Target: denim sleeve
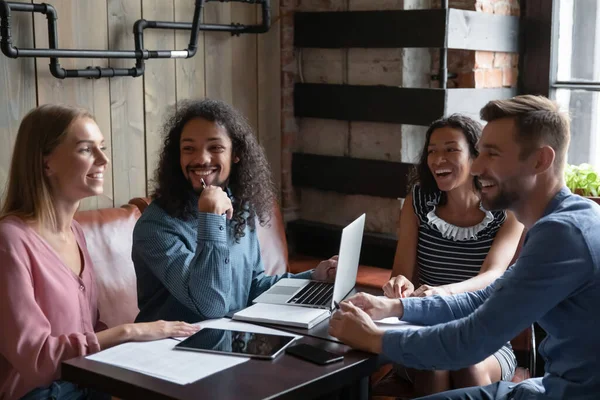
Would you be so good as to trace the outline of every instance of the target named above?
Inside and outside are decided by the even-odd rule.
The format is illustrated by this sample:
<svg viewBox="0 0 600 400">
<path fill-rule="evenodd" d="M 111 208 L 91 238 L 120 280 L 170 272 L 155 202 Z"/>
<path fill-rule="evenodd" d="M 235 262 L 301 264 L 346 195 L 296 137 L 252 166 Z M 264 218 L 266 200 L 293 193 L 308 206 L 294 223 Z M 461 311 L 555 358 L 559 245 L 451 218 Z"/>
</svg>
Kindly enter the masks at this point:
<svg viewBox="0 0 600 400">
<path fill-rule="evenodd" d="M 227 238 L 226 217 L 208 213 L 200 213 L 198 219 L 197 247 L 195 254 L 187 247 L 182 237 L 183 233 L 163 221 L 148 219 L 140 222 L 134 233 L 134 251 L 137 259 L 143 263 L 160 281 L 177 300 L 191 310 L 207 319 L 222 317 L 228 312 L 232 282 L 229 264 L 229 249 Z"/>
<path fill-rule="evenodd" d="M 571 224 L 551 220 L 534 225 L 530 231 L 521 255 L 515 265 L 496 281 L 487 299 L 470 314 L 455 320 L 414 331 L 387 331 L 383 338 L 383 353 L 393 360 L 407 366 L 422 369 L 437 369 L 454 370 L 478 363 L 490 355 L 523 330 L 573 293 L 589 284 L 593 276 L 592 256 L 580 230 Z M 434 311 L 446 318 L 458 308 L 445 305 Z M 432 309 L 415 308 L 409 312 L 425 312 Z M 440 301 L 432 300 L 433 304 L 439 305 Z"/>
<path fill-rule="evenodd" d="M 413 324 L 429 326 L 444 323 L 465 317 L 469 315 L 485 302 L 494 289 L 494 282 L 487 287 L 478 291 L 461 293 L 451 296 L 431 296 L 420 298 L 416 297 L 412 297 L 401 299 L 404 310 L 402 320 Z"/>
</svg>

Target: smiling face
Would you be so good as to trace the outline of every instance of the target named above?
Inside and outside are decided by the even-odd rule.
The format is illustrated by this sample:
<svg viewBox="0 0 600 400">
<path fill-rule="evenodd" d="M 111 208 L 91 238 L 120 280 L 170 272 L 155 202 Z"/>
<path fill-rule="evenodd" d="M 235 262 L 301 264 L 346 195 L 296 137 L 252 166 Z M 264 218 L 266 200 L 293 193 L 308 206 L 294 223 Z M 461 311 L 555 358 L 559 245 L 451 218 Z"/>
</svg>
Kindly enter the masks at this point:
<svg viewBox="0 0 600 400">
<path fill-rule="evenodd" d="M 231 172 L 232 162 L 232 142 L 225 128 L 220 124 L 200 118 L 194 118 L 185 124 L 180 139 L 180 164 L 184 175 L 198 194 L 203 190 L 202 179 L 208 185 L 226 187 Z"/>
<path fill-rule="evenodd" d="M 513 118 L 502 118 L 488 123 L 485 127 L 478 146 L 480 154 L 472 164 L 472 173 L 476 176 L 481 185 L 481 198 L 483 206 L 489 210 L 512 209 L 519 203 L 534 185 L 535 177 L 534 164 L 531 160 L 534 153 L 525 158 L 521 157 L 521 148 L 515 138 L 516 125 Z"/>
<path fill-rule="evenodd" d="M 64 138 L 49 155 L 44 157 L 44 172 L 49 181 L 53 195 L 75 201 L 91 196 L 101 194 L 103 190 L 104 174 L 109 161 L 105 154 L 104 138 L 95 121 L 89 118 L 78 118 L 70 125 Z"/>
<path fill-rule="evenodd" d="M 435 130 L 431 134 L 427 149 L 427 164 L 437 184 L 438 188 L 442 191 L 449 191 L 455 188 L 463 185 L 472 183 L 472 179 L 470 175 L 470 169 L 472 161 L 468 143 L 464 134 L 461 130 L 450 127 L 443 127 Z"/>
</svg>

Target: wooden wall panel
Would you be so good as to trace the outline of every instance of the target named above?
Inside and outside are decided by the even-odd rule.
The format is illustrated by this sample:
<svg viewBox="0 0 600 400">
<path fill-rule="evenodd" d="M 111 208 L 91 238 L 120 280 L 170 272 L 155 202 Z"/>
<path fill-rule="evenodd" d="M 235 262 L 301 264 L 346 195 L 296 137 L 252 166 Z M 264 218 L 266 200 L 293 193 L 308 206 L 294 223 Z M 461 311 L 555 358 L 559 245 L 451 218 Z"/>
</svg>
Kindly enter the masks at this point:
<svg viewBox="0 0 600 400">
<path fill-rule="evenodd" d="M 233 100 L 233 104 L 248 120 L 248 121 L 256 133 L 258 126 L 258 116 L 257 101 L 258 97 L 257 68 L 257 35 L 251 35 L 246 34 L 231 38 L 232 56 L 232 67 L 231 76 Z M 236 2 L 231 4 L 231 16 L 232 22 L 247 24 L 256 24 L 258 6 L 246 4 Z"/>
<path fill-rule="evenodd" d="M 223 100 L 233 105 L 233 87 L 232 78 L 234 69 L 233 65 L 232 42 L 235 38 L 232 37 L 230 33 L 222 32 L 205 32 L 204 36 L 205 40 L 205 56 L 206 96 L 213 99 Z M 228 24 L 232 22 L 231 3 L 212 2 L 205 5 L 205 23 L 213 23 Z"/>
<path fill-rule="evenodd" d="M 205 73 L 204 32 L 200 31 L 198 38 L 198 48 L 195 56 L 188 59 L 178 59 L 175 61 L 176 81 L 176 95 L 177 101 L 188 99 L 198 99 L 206 97 Z M 191 22 L 194 14 L 194 2 L 187 0 L 174 0 L 175 16 L 175 20 L 179 22 Z M 182 50 L 188 47 L 190 36 L 190 31 L 175 31 L 175 49 Z"/>
<path fill-rule="evenodd" d="M 166 112 L 174 108 L 177 102 L 184 99 L 209 97 L 224 100 L 234 105 L 246 116 L 258 135 L 259 141 L 266 148 L 276 182 L 280 181 L 281 161 L 279 25 L 278 21 L 279 1 L 271 3 L 274 27 L 267 34 L 234 36 L 224 32 L 200 33 L 197 54 L 191 59 L 154 59 L 146 61 L 146 72 L 142 78 L 125 77 L 94 79 L 55 79 L 48 70 L 49 58 L 11 60 L 0 53 L 0 87 L 7 90 L 0 90 L 0 140 L 7 144 L 0 149 L 0 192 L 3 191 L 11 157 L 12 145 L 21 119 L 31 108 L 44 103 L 64 103 L 89 109 L 96 117 L 105 138 L 111 165 L 105 179 L 105 192 L 103 196 L 87 199 L 82 204 L 82 209 L 102 208 L 122 205 L 132 198 L 148 194 L 162 144 L 162 127 Z M 194 2 L 186 0 L 53 0 L 58 16 L 59 47 L 75 49 L 134 49 L 132 24 L 138 19 L 191 22 Z M 12 24 L 15 46 L 48 48 L 47 24 L 45 16 L 14 12 Z M 211 2 L 205 6 L 204 22 L 227 24 L 234 22 L 256 24 L 260 19 L 260 9 L 257 5 Z M 145 48 L 149 50 L 179 50 L 187 48 L 190 31 L 146 30 L 144 36 Z M 83 68 L 91 66 L 133 67 L 135 60 L 63 59 L 59 60 L 63 68 Z"/>
<path fill-rule="evenodd" d="M 48 68 L 49 58 L 36 58 L 37 72 L 38 104 L 63 103 L 83 107 L 91 111 L 95 117 L 99 127 L 104 135 L 108 158 L 112 161 L 110 98 L 109 81 L 105 79 L 94 80 L 84 79 L 68 79 L 60 80 L 52 77 Z M 67 0 L 58 0 L 51 2 L 58 12 L 58 44 L 60 48 L 75 48 L 106 49 L 108 45 L 107 6 L 107 0 L 81 0 L 74 2 Z M 103 195 L 84 199 L 81 203 L 81 210 L 109 207 L 113 207 L 113 185 L 111 173 L 105 175 Z M 45 16 L 35 13 L 35 43 L 37 48 L 48 48 L 47 22 Z M 108 61 L 104 59 L 70 59 L 64 58 L 59 60 L 62 67 L 67 69 L 76 68 L 84 68 L 88 66 L 108 66 Z M 91 27 L 95 34 L 82 34 L 82 32 L 89 32 Z"/>
<path fill-rule="evenodd" d="M 0 149 L 0 195 L 4 195 L 4 188 L 8 178 L 13 147 L 21 119 L 28 111 L 36 106 L 35 63 L 33 59 L 10 59 L 0 53 L 0 87 L 3 91 L 0 95 L 0 141 L 2 145 Z M 33 21 L 30 13 L 14 12 L 12 21 L 13 45 L 21 47 L 33 47 Z"/>
<path fill-rule="evenodd" d="M 120 77 L 110 79 L 110 84 L 112 140 L 113 148 L 112 171 L 114 186 L 114 203 L 118 206 L 126 203 L 132 198 L 146 195 L 146 159 L 145 155 L 144 98 L 143 78 Z M 134 42 L 132 32 L 132 28 L 135 21 L 141 18 L 141 4 L 139 0 L 108 0 L 108 32 L 110 49 L 121 50 L 134 49 Z M 135 64 L 135 60 L 122 60 L 114 59 L 110 61 L 110 67 L 123 68 L 130 68 Z"/>
<path fill-rule="evenodd" d="M 280 58 L 280 32 L 281 28 L 279 12 L 280 0 L 271 0 L 272 23 L 269 33 L 257 35 L 257 83 L 257 118 L 259 142 L 264 148 L 271 166 L 273 178 L 278 193 L 281 187 L 281 155 L 282 151 L 281 136 L 281 86 L 280 81 L 281 77 Z"/>
<path fill-rule="evenodd" d="M 154 174 L 158 163 L 159 152 L 162 147 L 162 127 L 165 115 L 176 105 L 175 61 L 171 59 L 155 59 L 147 61 L 144 77 L 144 104 L 146 135 L 146 162 L 148 195 L 152 191 Z M 173 0 L 142 0 L 142 17 L 148 20 L 173 21 L 174 15 Z M 173 50 L 175 45 L 175 34 L 173 30 L 145 30 L 144 45 L 148 50 Z"/>
</svg>

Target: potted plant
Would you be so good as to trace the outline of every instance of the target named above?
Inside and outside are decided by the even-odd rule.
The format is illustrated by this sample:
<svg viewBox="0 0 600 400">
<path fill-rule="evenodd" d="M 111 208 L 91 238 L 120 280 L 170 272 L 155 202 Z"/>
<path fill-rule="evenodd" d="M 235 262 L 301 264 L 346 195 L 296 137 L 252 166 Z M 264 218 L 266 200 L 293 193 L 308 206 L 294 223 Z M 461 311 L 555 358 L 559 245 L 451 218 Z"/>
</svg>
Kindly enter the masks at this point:
<svg viewBox="0 0 600 400">
<path fill-rule="evenodd" d="M 592 165 L 586 163 L 578 165 L 579 166 L 567 164 L 565 171 L 565 181 L 566 185 L 572 192 L 588 198 L 600 204 L 600 197 L 598 197 L 600 192 L 600 174 L 596 171 Z"/>
</svg>

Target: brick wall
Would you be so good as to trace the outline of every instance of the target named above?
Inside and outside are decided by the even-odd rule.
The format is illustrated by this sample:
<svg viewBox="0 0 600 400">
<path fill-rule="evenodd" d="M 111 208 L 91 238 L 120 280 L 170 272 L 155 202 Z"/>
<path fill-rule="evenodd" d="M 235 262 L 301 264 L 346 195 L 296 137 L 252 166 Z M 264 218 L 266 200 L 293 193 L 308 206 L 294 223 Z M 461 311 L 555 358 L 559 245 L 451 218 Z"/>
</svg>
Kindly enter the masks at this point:
<svg viewBox="0 0 600 400">
<path fill-rule="evenodd" d="M 355 195 L 350 196 L 332 192 L 293 188 L 291 181 L 291 158 L 294 151 L 318 154 L 406 162 L 415 162 L 423 144 L 425 127 L 393 124 L 342 121 L 294 117 L 293 90 L 294 82 L 343 83 L 358 85 L 385 85 L 409 87 L 436 87 L 438 82 L 431 82 L 431 73 L 437 73 L 440 52 L 435 49 L 293 49 L 293 16 L 295 11 L 338 11 L 418 9 L 440 7 L 440 0 L 281 0 L 282 68 L 282 202 L 285 220 L 300 218 L 340 225 L 344 225 L 362 212 L 367 212 L 366 230 L 378 232 L 395 232 L 402 200 Z M 512 54 L 450 50 L 448 54 L 448 70 L 458 76 L 448 82 L 448 87 L 491 87 L 516 86 L 518 57 Z M 450 0 L 450 7 L 509 15 L 518 15 L 519 9 L 518 0 Z"/>
</svg>

